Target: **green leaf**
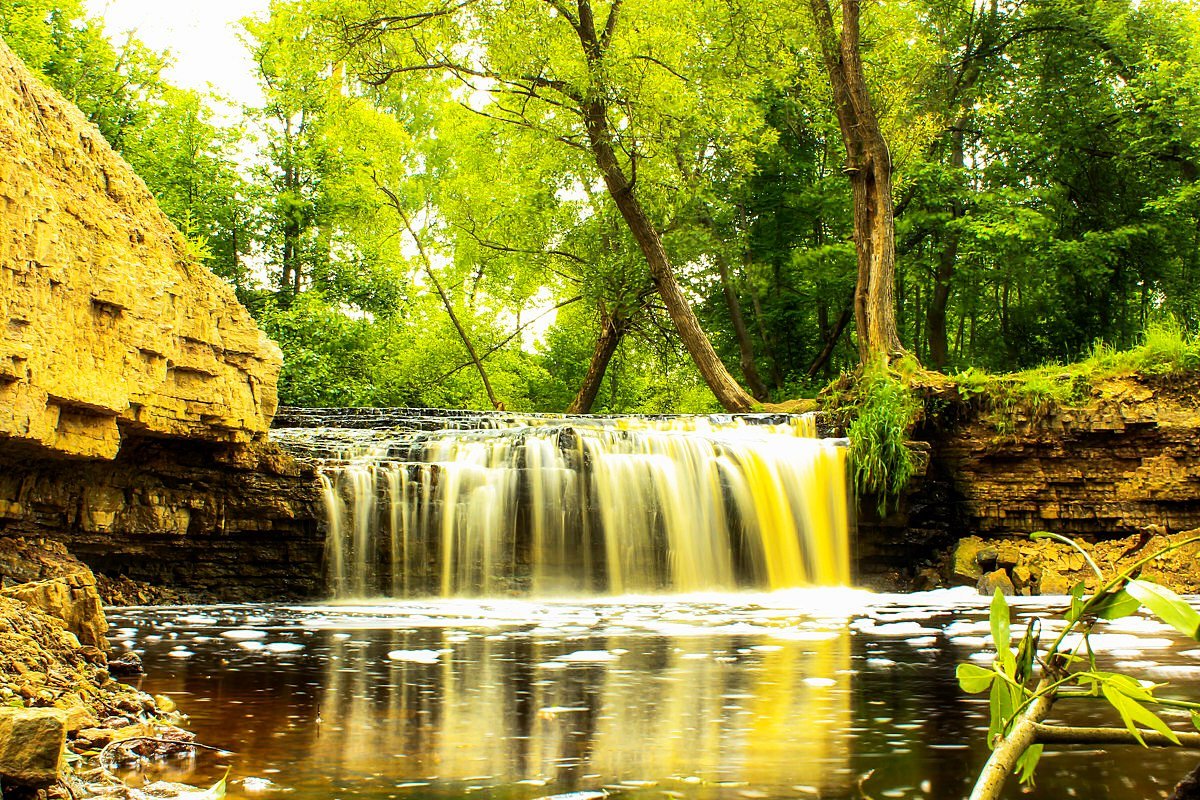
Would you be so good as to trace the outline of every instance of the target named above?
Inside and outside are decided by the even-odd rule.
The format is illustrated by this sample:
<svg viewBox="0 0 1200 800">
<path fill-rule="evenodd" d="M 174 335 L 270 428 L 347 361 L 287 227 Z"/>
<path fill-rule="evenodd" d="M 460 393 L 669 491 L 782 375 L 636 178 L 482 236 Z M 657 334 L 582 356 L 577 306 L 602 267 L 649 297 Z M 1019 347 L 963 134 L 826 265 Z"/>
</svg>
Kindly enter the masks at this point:
<svg viewBox="0 0 1200 800">
<path fill-rule="evenodd" d="M 988 736 L 989 746 L 994 748 L 999 737 L 1003 735 L 1015 712 L 1018 702 L 1015 696 L 1015 688 L 1003 680 L 995 680 L 992 684 L 989 699 L 990 718 Z"/>
<path fill-rule="evenodd" d="M 968 663 L 959 663 L 956 669 L 956 676 L 962 690 L 970 694 L 977 694 L 986 691 L 998 676 L 994 671 L 984 669 L 974 664 Z"/>
<path fill-rule="evenodd" d="M 1033 785 L 1033 774 L 1043 752 L 1043 745 L 1039 744 L 1034 744 L 1027 748 L 1017 761 L 1015 765 L 1016 769 L 1019 773 L 1019 781 L 1024 784 Z"/>
<path fill-rule="evenodd" d="M 1139 601 L 1123 589 L 1094 603 L 1090 612 L 1099 618 L 1109 620 L 1122 618 L 1136 612 L 1140 605 Z"/>
<path fill-rule="evenodd" d="M 1178 737 L 1162 720 L 1124 692 L 1119 684 L 1110 681 L 1103 684 L 1101 688 L 1103 695 L 1118 712 L 1127 728 L 1140 743 L 1145 744 L 1139 725 L 1162 734 L 1175 744 L 1179 744 Z"/>
<path fill-rule="evenodd" d="M 1011 628 L 1009 608 L 1002 592 L 997 587 L 992 600 L 989 618 L 992 637 L 997 651 L 997 660 L 1004 671 L 1010 676 L 1015 673 L 1015 660 L 1011 651 Z"/>
<path fill-rule="evenodd" d="M 1198 731 L 1200 731 L 1200 714 L 1195 710 L 1190 710 L 1190 717 L 1194 728 Z"/>
<path fill-rule="evenodd" d="M 1125 590 L 1162 621 L 1192 638 L 1200 638 L 1200 615 L 1182 598 L 1170 590 L 1152 582 L 1141 580 L 1130 580 Z"/>
</svg>

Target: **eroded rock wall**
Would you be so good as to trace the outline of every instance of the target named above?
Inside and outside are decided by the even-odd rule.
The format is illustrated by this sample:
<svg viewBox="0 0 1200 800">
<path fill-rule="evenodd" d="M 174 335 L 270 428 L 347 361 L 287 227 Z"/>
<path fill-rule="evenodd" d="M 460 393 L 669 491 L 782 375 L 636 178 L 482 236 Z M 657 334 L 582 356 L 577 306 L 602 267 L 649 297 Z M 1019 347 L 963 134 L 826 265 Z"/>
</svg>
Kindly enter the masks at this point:
<svg viewBox="0 0 1200 800">
<path fill-rule="evenodd" d="M 127 441 L 113 462 L 77 462 L 67 471 L 58 459 L 22 460 L 18 465 L 0 456 L 0 506 L 10 510 L 0 514 L 0 536 L 58 542 L 102 576 L 102 591 L 116 575 L 177 591 L 175 599 L 185 601 L 242 601 L 321 596 L 324 590 L 322 575 L 323 537 L 318 527 L 319 493 L 315 473 L 266 442 L 238 445 L 180 440 L 135 439 Z"/>
<path fill-rule="evenodd" d="M 914 483 L 899 512 L 880 520 L 867 506 L 860 515 L 860 551 L 862 568 L 868 576 L 883 576 L 879 583 L 916 578 L 968 535 L 1023 540 L 1033 531 L 1051 531 L 1097 543 L 1149 532 L 1169 534 L 1200 529 L 1200 377 L 1157 377 L 1126 375 L 1100 380 L 1080 407 L 1031 409 L 1017 405 L 1001 411 L 991 406 L 986 396 L 965 401 L 934 397 L 925 422 L 913 435 L 930 449 L 927 473 Z"/>
<path fill-rule="evenodd" d="M 76 107 L 41 82 L 0 41 L 0 445 L 7 451 L 20 446 L 33 453 L 113 459 L 125 434 L 184 437 L 223 442 L 245 442 L 267 431 L 277 404 L 275 385 L 281 361 L 279 350 L 257 327 L 225 283 L 195 261 L 185 241 L 157 206 L 149 190 Z"/>
</svg>

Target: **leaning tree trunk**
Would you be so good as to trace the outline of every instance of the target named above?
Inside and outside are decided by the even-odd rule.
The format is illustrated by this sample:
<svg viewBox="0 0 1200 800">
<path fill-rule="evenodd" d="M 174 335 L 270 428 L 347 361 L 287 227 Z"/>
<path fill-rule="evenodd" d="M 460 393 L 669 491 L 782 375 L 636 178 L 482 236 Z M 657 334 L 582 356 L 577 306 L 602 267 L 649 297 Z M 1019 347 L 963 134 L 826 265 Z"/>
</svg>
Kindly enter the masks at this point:
<svg viewBox="0 0 1200 800">
<path fill-rule="evenodd" d="M 602 332 L 597 340 L 588 370 L 577 394 L 568 408 L 566 413 L 577 414 L 585 414 L 590 412 L 601 387 L 609 364 L 628 329 L 628 321 L 617 312 L 611 315 L 602 313 Z"/>
<path fill-rule="evenodd" d="M 858 260 L 858 276 L 855 300 L 855 316 L 858 333 L 860 359 L 864 363 L 879 357 L 891 361 L 905 353 L 897 330 L 895 304 L 895 252 L 890 153 L 867 89 L 861 58 L 859 26 L 860 0 L 843 0 L 841 35 L 835 34 L 832 14 L 828 0 L 810 0 L 827 74 L 830 80 L 839 126 L 847 153 L 846 171 L 852 186 L 854 213 L 854 236 Z"/>
<path fill-rule="evenodd" d="M 377 182 L 377 186 L 388 198 L 390 203 L 415 244 L 427 275 L 442 303 L 453 326 L 479 375 L 487 396 L 494 409 L 504 411 L 507 407 L 496 395 L 482 360 L 453 307 L 453 303 L 438 278 L 431 259 L 425 249 L 422 241 L 414 227 L 410 217 L 394 192 Z"/>
<path fill-rule="evenodd" d="M 647 261 L 654 284 L 681 339 L 706 383 L 724 408 L 731 411 L 748 411 L 756 401 L 733 378 L 712 347 L 677 279 L 660 237 L 636 195 L 633 181 L 625 174 L 616 155 L 613 134 L 609 124 L 607 103 L 603 90 L 592 88 L 585 94 L 575 96 L 582 116 L 590 150 L 602 175 L 606 188 Z M 612 4 L 603 32 L 598 32 L 590 0 L 577 0 L 578 18 L 571 20 L 581 43 L 591 76 L 600 88 L 605 84 L 603 57 L 617 25 L 619 5 Z"/>
</svg>

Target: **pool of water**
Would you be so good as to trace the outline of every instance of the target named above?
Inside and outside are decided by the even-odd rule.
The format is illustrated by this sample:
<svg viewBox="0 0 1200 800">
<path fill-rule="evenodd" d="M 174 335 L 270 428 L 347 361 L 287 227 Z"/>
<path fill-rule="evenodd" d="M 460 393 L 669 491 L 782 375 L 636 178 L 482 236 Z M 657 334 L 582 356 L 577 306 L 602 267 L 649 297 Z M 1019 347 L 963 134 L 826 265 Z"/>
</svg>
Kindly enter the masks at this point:
<svg viewBox="0 0 1200 800">
<path fill-rule="evenodd" d="M 765 594 L 547 601 L 439 600 L 327 605 L 246 605 L 175 608 L 121 608 L 110 612 L 115 648 L 141 652 L 147 670 L 140 688 L 175 699 L 202 742 L 230 750 L 231 756 L 204 755 L 170 776 L 204 784 L 230 768 L 230 797 L 439 799 L 476 797 L 527 800 L 578 791 L 605 791 L 617 800 L 755 800 L 759 798 L 963 798 L 985 758 L 986 698 L 961 694 L 954 679 L 954 665 L 969 658 L 988 665 L 987 602 L 967 589 L 909 595 L 877 595 L 847 590 L 813 590 Z M 1008 797 L 1137 800 L 1164 797 L 1200 755 L 1123 746 L 1105 753 L 1073 747 L 1046 753 L 1034 790 L 1011 789 Z M 1164 694 L 1200 701 L 1200 646 L 1142 615 L 1100 626 L 1094 641 L 1108 665 L 1171 686 Z M 1117 723 L 1095 700 L 1060 701 L 1066 722 Z M 1020 601 L 1018 618 L 1056 605 L 1042 598 Z M 1171 724 L 1186 730 L 1188 718 L 1177 715 Z"/>
</svg>

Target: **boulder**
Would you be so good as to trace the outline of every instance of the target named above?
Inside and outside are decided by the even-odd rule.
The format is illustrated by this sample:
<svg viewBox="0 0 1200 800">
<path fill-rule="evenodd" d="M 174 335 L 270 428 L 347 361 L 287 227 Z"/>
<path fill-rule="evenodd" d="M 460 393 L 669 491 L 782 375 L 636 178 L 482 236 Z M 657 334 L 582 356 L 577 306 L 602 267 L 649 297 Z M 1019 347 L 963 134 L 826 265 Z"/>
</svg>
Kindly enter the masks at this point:
<svg viewBox="0 0 1200 800">
<path fill-rule="evenodd" d="M 1016 589 L 1009 575 L 1002 568 L 988 573 L 979 580 L 977 587 L 980 594 L 986 596 L 992 596 L 998 588 L 1005 596 L 1012 596 L 1016 594 Z"/>
<path fill-rule="evenodd" d="M 984 575 L 983 571 L 979 564 L 978 554 L 987 547 L 983 540 L 975 535 L 958 540 L 953 552 L 952 565 L 952 573 L 955 580 L 969 585 L 977 583 Z"/>
<path fill-rule="evenodd" d="M 105 649 L 109 648 L 105 634 L 109 630 L 102 603 L 93 580 L 89 581 L 88 576 L 77 574 L 60 579 L 32 582 L 9 587 L 0 591 L 0 595 L 21 601 L 40 609 L 50 616 L 63 622 L 68 631 L 75 635 L 82 645 Z"/>
<path fill-rule="evenodd" d="M 62 767 L 67 729 L 65 712 L 58 709 L 0 707 L 0 779 L 4 784 L 41 789 L 54 784 Z"/>
</svg>

